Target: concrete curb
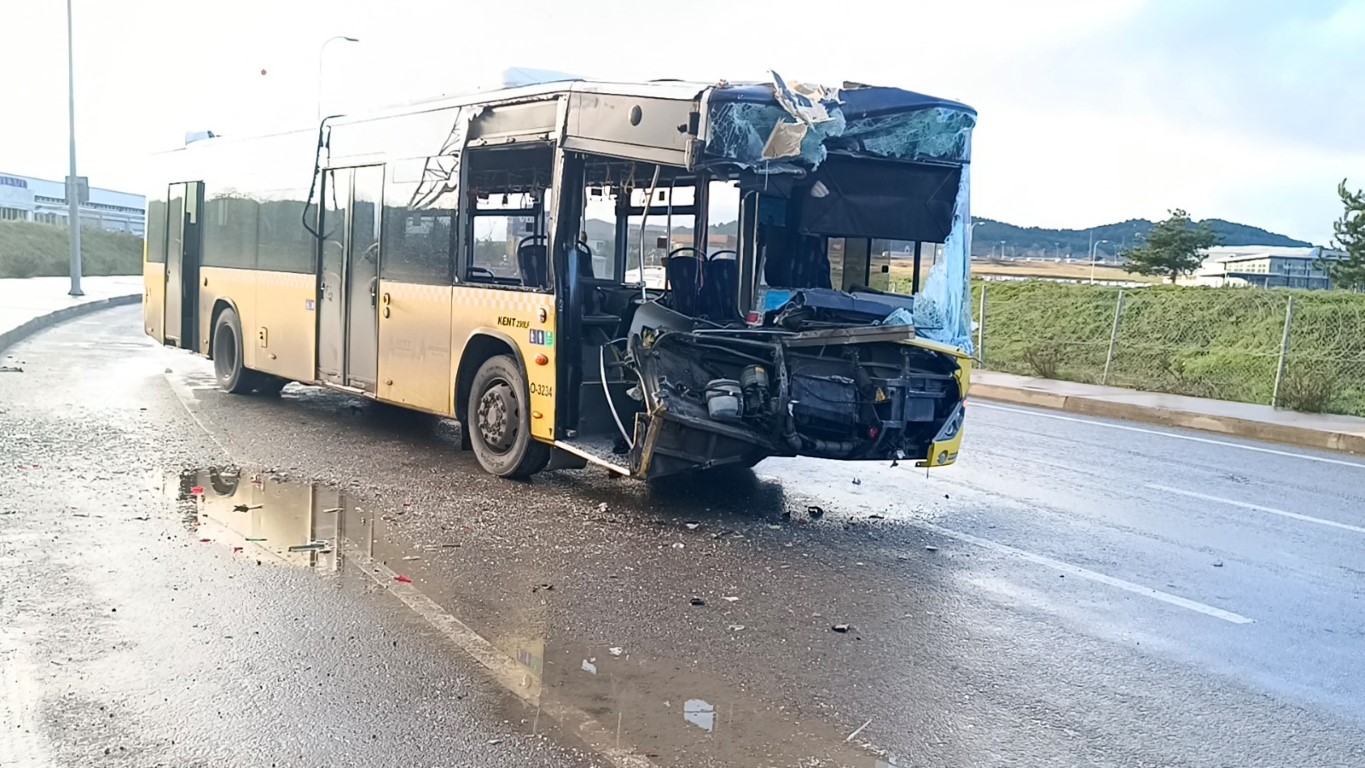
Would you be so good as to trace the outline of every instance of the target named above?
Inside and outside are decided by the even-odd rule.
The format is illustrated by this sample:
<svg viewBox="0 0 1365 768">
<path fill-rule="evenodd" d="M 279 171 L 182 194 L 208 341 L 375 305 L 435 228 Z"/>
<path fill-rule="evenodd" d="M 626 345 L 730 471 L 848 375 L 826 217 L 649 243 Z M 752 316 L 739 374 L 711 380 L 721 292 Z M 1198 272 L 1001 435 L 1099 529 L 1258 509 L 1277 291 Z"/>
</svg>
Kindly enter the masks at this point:
<svg viewBox="0 0 1365 768">
<path fill-rule="evenodd" d="M 969 396 L 989 400 L 1056 410 L 1088 416 L 1127 420 L 1287 444 L 1303 447 L 1365 455 L 1365 435 L 1312 429 L 1152 406 L 1148 406 L 979 383 L 972 383 Z"/>
<path fill-rule="evenodd" d="M 63 308 L 34 318 L 10 330 L 0 334 L 0 355 L 10 347 L 40 331 L 67 320 L 104 309 L 136 303 L 142 299 L 141 292 L 127 295 L 116 296 L 87 302 Z"/>
</svg>

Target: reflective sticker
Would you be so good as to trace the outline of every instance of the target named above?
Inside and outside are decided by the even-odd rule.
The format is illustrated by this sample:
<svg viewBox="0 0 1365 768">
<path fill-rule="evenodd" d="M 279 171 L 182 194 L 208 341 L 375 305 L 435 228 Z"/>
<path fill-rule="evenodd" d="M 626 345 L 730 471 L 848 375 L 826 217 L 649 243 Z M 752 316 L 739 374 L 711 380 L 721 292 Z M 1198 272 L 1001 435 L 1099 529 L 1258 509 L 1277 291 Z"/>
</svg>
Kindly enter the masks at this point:
<svg viewBox="0 0 1365 768">
<path fill-rule="evenodd" d="M 553 346 L 554 342 L 554 332 L 536 329 L 531 329 L 529 332 L 530 343 L 534 345 L 547 346 Z"/>
</svg>

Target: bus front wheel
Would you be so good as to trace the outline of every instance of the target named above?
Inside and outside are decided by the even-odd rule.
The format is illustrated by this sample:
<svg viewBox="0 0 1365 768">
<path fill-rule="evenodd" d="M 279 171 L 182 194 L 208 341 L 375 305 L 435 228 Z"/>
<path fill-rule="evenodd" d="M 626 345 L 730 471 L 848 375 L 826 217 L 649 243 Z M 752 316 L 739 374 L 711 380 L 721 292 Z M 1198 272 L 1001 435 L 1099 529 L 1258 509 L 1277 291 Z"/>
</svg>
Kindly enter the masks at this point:
<svg viewBox="0 0 1365 768">
<path fill-rule="evenodd" d="M 491 474 L 511 478 L 525 478 L 543 469 L 551 456 L 549 446 L 534 439 L 530 434 L 529 397 L 523 375 L 515 361 L 509 355 L 497 355 L 485 361 L 474 376 L 467 405 L 467 420 L 470 442 L 480 465 Z"/>
</svg>

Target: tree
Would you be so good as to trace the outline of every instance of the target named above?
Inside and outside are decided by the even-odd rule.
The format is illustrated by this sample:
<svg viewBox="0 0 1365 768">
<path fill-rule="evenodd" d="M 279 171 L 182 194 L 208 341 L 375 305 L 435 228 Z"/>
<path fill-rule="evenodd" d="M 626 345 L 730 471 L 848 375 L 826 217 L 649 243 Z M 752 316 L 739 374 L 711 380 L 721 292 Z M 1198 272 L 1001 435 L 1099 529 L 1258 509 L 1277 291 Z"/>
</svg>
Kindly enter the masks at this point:
<svg viewBox="0 0 1365 768">
<path fill-rule="evenodd" d="M 1218 243 L 1218 237 L 1207 222 L 1195 225 L 1187 212 L 1181 209 L 1173 209 L 1168 219 L 1155 223 L 1144 238 L 1141 246 L 1128 251 L 1128 271 L 1144 275 L 1166 277 L 1174 284 L 1178 277 L 1192 273 L 1202 262 L 1205 256 L 1202 252 Z"/>
<path fill-rule="evenodd" d="M 1341 289 L 1358 291 L 1365 288 L 1365 191 L 1350 192 L 1344 179 L 1338 186 L 1338 193 L 1345 209 L 1341 218 L 1334 223 L 1335 246 L 1346 253 L 1344 258 L 1319 257 L 1318 266 L 1331 279 L 1334 286 Z"/>
</svg>

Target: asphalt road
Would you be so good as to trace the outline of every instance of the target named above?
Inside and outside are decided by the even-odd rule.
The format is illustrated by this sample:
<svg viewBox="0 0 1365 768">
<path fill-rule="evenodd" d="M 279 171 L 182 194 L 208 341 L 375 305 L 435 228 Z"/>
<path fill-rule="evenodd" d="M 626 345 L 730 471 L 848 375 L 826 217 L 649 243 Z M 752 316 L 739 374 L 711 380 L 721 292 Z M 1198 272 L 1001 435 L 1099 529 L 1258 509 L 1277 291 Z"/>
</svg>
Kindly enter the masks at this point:
<svg viewBox="0 0 1365 768">
<path fill-rule="evenodd" d="M 12 350 L 25 372 L 0 374 L 0 765 L 713 766 L 1357 766 L 1365 764 L 1365 460 L 974 402 L 962 462 L 928 477 L 911 467 L 771 459 L 752 472 L 653 487 L 586 470 L 549 473 L 523 484 L 482 475 L 448 423 L 296 385 L 277 398 L 232 397 L 212 390 L 208 361 L 155 346 L 140 335 L 138 309 L 126 307 L 57 327 Z"/>
</svg>

